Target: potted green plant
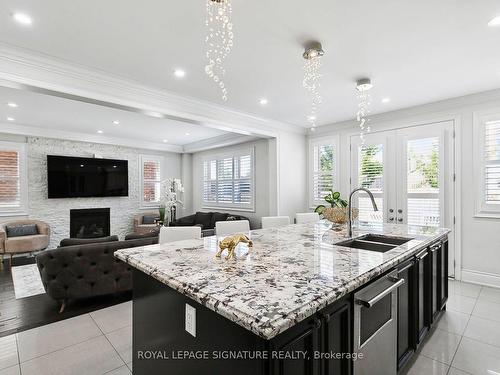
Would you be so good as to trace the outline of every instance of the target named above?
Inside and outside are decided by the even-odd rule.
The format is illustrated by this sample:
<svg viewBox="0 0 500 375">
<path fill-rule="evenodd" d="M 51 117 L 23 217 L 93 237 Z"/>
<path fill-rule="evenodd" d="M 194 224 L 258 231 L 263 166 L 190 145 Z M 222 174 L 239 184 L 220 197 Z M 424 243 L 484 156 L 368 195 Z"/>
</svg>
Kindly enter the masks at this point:
<svg viewBox="0 0 500 375">
<path fill-rule="evenodd" d="M 319 205 L 314 209 L 319 215 L 332 222 L 338 224 L 343 224 L 347 222 L 347 211 L 348 201 L 342 198 L 340 192 L 336 191 L 335 193 L 331 188 L 329 192 L 324 198 L 328 205 Z M 353 217 L 358 217 L 358 210 L 353 208 Z"/>
</svg>

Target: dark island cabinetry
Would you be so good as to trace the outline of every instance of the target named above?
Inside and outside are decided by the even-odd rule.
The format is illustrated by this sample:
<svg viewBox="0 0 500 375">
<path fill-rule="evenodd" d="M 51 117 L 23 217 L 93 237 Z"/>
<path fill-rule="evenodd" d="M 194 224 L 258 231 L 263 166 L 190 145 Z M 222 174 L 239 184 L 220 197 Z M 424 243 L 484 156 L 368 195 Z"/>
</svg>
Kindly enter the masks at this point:
<svg viewBox="0 0 500 375">
<path fill-rule="evenodd" d="M 440 239 L 412 255 L 391 269 L 270 339 L 265 339 L 216 312 L 180 293 L 141 271 L 134 269 L 133 322 L 133 374 L 175 374 L 302 375 L 356 375 L 352 353 L 363 353 L 363 347 L 354 348 L 356 340 L 355 333 L 355 310 L 360 307 L 360 301 L 354 298 L 361 290 L 382 280 L 393 292 L 366 302 L 362 309 L 363 315 L 377 317 L 381 326 L 390 321 L 395 325 L 392 342 L 395 347 L 392 373 L 401 372 L 421 343 L 423 338 L 445 308 L 448 295 L 448 243 L 446 239 Z M 186 313 L 188 304 L 196 310 L 196 335 L 188 334 Z M 370 326 L 361 327 L 360 335 L 371 330 Z M 368 336 L 361 341 L 370 341 Z M 366 324 L 373 322 L 365 318 Z"/>
</svg>

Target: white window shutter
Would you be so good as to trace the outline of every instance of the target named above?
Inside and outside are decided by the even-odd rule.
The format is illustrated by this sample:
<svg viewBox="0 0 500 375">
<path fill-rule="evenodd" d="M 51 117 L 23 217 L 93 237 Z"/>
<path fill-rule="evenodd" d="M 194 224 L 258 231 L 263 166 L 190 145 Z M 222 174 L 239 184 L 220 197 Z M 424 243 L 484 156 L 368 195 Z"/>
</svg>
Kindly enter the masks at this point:
<svg viewBox="0 0 500 375">
<path fill-rule="evenodd" d="M 19 152 L 14 150 L 0 150 L 0 210 L 21 208 L 22 200 L 21 202 L 20 169 L 20 161 Z"/>
<path fill-rule="evenodd" d="M 312 180 L 313 188 L 312 186 L 313 200 L 316 201 L 322 201 L 331 189 L 333 189 L 334 181 L 335 164 L 336 162 L 334 145 L 328 144 L 318 145 L 313 147 L 313 171 Z"/>
<path fill-rule="evenodd" d="M 491 121 L 485 123 L 484 150 L 484 189 L 483 193 L 486 204 L 500 204 L 500 121 Z"/>
<path fill-rule="evenodd" d="M 202 195 L 204 207 L 240 208 L 246 210 L 254 210 L 254 177 L 253 150 L 248 152 L 211 158 L 203 161 L 203 190 Z"/>
</svg>

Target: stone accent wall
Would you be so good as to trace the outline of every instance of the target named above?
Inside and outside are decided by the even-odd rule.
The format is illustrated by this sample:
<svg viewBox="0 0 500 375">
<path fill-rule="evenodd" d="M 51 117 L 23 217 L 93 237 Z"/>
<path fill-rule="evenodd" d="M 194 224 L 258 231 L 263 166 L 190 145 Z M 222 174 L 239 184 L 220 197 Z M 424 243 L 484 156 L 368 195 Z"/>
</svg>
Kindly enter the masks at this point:
<svg viewBox="0 0 500 375">
<path fill-rule="evenodd" d="M 173 175 L 164 172 L 165 177 L 175 177 L 180 167 L 180 156 L 173 154 L 142 150 L 119 146 L 41 138 L 28 138 L 27 145 L 28 182 L 29 186 L 28 192 L 29 212 L 31 218 L 35 218 L 45 221 L 51 226 L 52 234 L 50 248 L 57 247 L 61 239 L 69 237 L 70 215 L 70 209 L 87 208 L 110 208 L 110 218 L 111 234 L 117 234 L 122 240 L 125 235 L 133 231 L 133 217 L 141 212 L 139 195 L 140 169 L 139 161 L 141 154 L 152 154 L 168 156 L 178 161 L 179 165 L 172 166 Z M 47 180 L 47 155 L 62 155 L 67 156 L 90 157 L 97 155 L 101 157 L 128 160 L 129 176 L 129 197 L 80 198 L 48 199 Z"/>
</svg>

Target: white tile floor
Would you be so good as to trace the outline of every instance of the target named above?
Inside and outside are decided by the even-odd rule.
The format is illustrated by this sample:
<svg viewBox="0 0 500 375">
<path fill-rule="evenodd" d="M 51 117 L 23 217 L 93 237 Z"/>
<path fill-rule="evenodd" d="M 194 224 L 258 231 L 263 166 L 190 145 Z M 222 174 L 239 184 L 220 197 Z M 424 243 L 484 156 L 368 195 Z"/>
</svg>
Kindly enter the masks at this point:
<svg viewBox="0 0 500 375">
<path fill-rule="evenodd" d="M 83 375 L 90 374 L 131 375 L 132 343 L 132 324 L 131 301 L 119 305 L 26 331 L 19 334 L 0 338 L 0 375 Z M 490 375 L 500 374 L 500 289 L 496 289 L 450 281 L 450 296 L 447 310 L 438 323 L 436 330 L 426 341 L 408 372 L 409 375 L 461 375 L 465 374 Z"/>
<path fill-rule="evenodd" d="M 416 359 L 408 371 L 407 375 L 462 375 L 466 374 L 481 375 L 495 375 L 500 374 L 500 289 L 486 287 L 465 283 L 450 281 L 449 288 L 449 300 L 447 306 L 447 310 L 438 322 L 437 327 L 432 334 L 425 342 Z"/>
<path fill-rule="evenodd" d="M 131 301 L 100 310 L 9 336 L 0 339 L 0 375 L 64 375 L 68 374 L 81 375 L 107 374 L 112 375 L 131 375 L 132 343 L 132 322 Z"/>
</svg>

